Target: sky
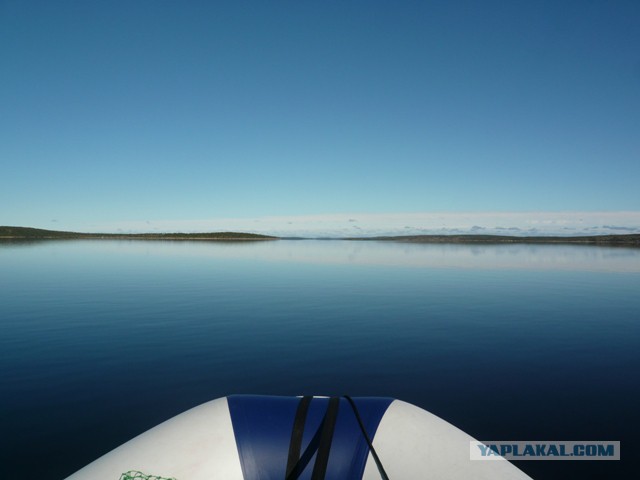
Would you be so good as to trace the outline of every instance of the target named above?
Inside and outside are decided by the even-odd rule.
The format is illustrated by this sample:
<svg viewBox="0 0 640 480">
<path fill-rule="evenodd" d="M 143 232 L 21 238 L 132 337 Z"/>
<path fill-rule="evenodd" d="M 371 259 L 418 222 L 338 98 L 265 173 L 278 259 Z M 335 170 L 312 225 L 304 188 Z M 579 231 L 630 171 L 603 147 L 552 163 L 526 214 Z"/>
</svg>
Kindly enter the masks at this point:
<svg viewBox="0 0 640 480">
<path fill-rule="evenodd" d="M 501 232 L 524 234 L 640 233 L 640 4 L 637 0 L 493 1 L 172 1 L 0 0 L 0 224 L 61 230 L 130 232 L 235 230 L 294 235 Z"/>
</svg>

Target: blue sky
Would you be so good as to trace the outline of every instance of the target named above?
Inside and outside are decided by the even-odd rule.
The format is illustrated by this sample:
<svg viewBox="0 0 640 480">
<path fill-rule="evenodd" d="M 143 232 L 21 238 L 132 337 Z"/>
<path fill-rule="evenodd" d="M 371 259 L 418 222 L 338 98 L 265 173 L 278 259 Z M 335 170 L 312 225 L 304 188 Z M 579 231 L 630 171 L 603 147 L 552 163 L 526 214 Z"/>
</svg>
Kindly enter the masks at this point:
<svg viewBox="0 0 640 480">
<path fill-rule="evenodd" d="M 218 230 L 228 224 L 246 230 L 261 222 L 263 232 L 302 231 L 283 227 L 304 220 L 308 231 L 336 231 L 358 215 L 376 225 L 361 232 L 433 229 L 427 218 L 468 219 L 461 228 L 530 228 L 542 214 L 576 230 L 607 226 L 640 231 L 640 28 L 640 1 L 246 1 L 0 1 L 0 224 L 88 231 Z M 510 222 L 500 224 L 491 214 L 510 214 Z M 456 222 L 435 222 L 435 229 Z"/>
</svg>

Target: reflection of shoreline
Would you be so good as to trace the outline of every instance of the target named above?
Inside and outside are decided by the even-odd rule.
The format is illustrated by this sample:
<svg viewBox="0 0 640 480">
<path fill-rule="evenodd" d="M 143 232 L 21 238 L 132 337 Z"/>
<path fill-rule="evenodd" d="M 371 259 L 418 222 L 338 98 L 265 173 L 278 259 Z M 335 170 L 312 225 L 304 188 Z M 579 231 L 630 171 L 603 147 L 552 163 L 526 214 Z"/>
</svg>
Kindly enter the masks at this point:
<svg viewBox="0 0 640 480">
<path fill-rule="evenodd" d="M 291 265 L 300 264 L 314 267 L 337 266 L 364 268 L 403 268 L 436 270 L 441 269 L 476 270 L 504 270 L 585 272 L 589 271 L 640 274 L 640 249 L 636 248 L 579 245 L 519 244 L 446 244 L 379 241 L 309 240 L 283 240 L 268 242 L 213 242 L 114 240 L 81 240 L 13 243 L 0 241 L 0 254 L 13 255 L 8 251 L 27 247 L 79 254 L 93 254 L 99 251 L 105 259 L 123 255 L 127 257 L 144 254 L 146 258 L 182 262 L 196 259 L 199 264 L 215 269 L 220 262 L 240 260 L 249 265 L 260 264 L 268 270 L 278 263 Z"/>
<path fill-rule="evenodd" d="M 0 248 L 3 246 L 21 246 L 40 245 L 48 242 L 52 243 L 58 241 L 54 239 L 36 239 L 22 238 L 4 237 L 0 237 Z"/>
<path fill-rule="evenodd" d="M 640 247 L 640 234 L 626 234 L 621 235 L 574 236 L 570 237 L 548 236 L 530 236 L 526 237 L 491 235 L 428 235 L 406 236 L 364 237 L 351 237 L 344 240 L 365 241 L 369 240 L 384 241 L 390 241 L 412 243 L 449 244 L 541 244 L 574 245 L 609 246 Z"/>
</svg>

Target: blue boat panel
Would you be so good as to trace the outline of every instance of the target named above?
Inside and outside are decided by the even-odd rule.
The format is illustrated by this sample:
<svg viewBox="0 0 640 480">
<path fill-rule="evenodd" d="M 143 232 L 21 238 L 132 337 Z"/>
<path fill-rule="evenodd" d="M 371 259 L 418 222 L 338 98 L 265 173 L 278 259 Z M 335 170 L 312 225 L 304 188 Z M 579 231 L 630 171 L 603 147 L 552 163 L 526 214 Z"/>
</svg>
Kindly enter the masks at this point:
<svg viewBox="0 0 640 480">
<path fill-rule="evenodd" d="M 294 421 L 300 398 L 296 397 L 286 397 L 247 395 L 235 395 L 227 397 L 244 480 L 285 480 L 289 447 Z M 345 398 L 341 397 L 325 480 L 361 480 L 368 454 L 368 447 L 352 409 Z M 301 457 L 309 461 L 297 479 L 306 480 L 311 479 L 317 446 L 317 439 L 329 402 L 329 398 L 313 398 L 309 406 L 302 439 Z M 373 439 L 381 419 L 393 399 L 374 397 L 353 398 L 369 437 Z"/>
</svg>

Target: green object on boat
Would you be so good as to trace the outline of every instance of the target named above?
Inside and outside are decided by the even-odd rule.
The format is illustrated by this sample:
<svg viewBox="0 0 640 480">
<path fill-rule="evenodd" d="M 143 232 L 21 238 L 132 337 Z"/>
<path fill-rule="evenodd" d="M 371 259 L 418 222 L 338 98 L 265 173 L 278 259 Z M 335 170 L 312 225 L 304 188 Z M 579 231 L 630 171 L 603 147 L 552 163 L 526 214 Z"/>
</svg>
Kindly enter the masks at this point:
<svg viewBox="0 0 640 480">
<path fill-rule="evenodd" d="M 178 480 L 173 477 L 163 477 L 155 475 L 148 475 L 143 473 L 139 471 L 129 471 L 122 474 L 119 480 Z"/>
</svg>

